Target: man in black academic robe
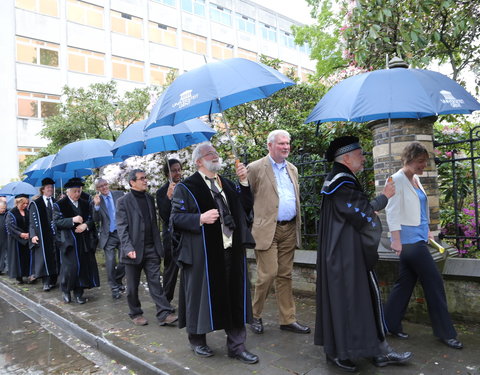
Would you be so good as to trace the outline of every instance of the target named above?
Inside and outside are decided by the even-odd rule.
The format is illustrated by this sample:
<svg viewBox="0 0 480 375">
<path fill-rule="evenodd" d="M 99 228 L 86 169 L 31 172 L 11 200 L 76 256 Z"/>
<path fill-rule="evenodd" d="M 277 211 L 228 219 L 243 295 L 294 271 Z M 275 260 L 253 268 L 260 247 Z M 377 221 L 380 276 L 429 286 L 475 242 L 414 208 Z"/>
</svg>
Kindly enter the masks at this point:
<svg viewBox="0 0 480 375">
<path fill-rule="evenodd" d="M 56 243 L 59 249 L 61 262 L 60 275 L 60 283 L 63 299 L 65 303 L 71 303 L 71 291 L 73 291 L 76 303 L 82 304 L 88 301 L 83 296 L 84 289 L 86 289 L 100 286 L 99 276 L 97 264 L 95 257 L 96 243 L 97 238 L 90 210 L 90 206 L 88 202 L 80 198 L 83 183 L 77 179 L 71 179 L 64 186 L 66 189 L 66 196 L 54 204 L 54 220 L 56 228 Z"/>
<path fill-rule="evenodd" d="M 223 328 L 227 335 L 228 355 L 245 363 L 252 364 L 258 362 L 258 356 L 247 351 L 245 347 L 246 333 L 245 324 L 251 321 L 251 301 L 246 262 L 245 247 L 254 247 L 254 241 L 246 224 L 246 213 L 252 209 L 252 195 L 248 184 L 246 168 L 240 163 L 236 170 L 242 184 L 237 187 L 230 181 L 216 174 L 221 166 L 218 155 L 209 142 L 197 146 L 192 155 L 198 171 L 175 188 L 172 205 L 171 221 L 175 231 L 180 233 L 179 254 L 178 262 L 181 269 L 179 300 L 179 328 L 186 327 L 192 349 L 197 356 L 209 357 L 214 354 L 206 342 L 206 333 Z"/>
<path fill-rule="evenodd" d="M 332 363 L 346 371 L 357 371 L 356 365 L 350 360 L 362 357 L 373 357 L 374 365 L 383 366 L 388 364 L 405 362 L 413 355 L 409 353 L 395 353 L 386 342 L 382 322 L 382 306 L 373 268 L 378 258 L 377 250 L 381 232 L 381 224 L 375 211 L 383 209 L 394 192 L 394 187 L 391 182 L 387 183 L 381 195 L 371 201 L 364 192 L 355 174 L 363 169 L 365 159 L 357 137 L 348 136 L 335 139 L 328 148 L 326 156 L 327 161 L 334 161 L 333 169 L 327 177 L 321 191 L 323 198 L 319 226 L 319 242 L 317 262 L 317 302 L 316 327 L 314 343 L 323 346 L 327 357 L 327 362 Z"/>
<path fill-rule="evenodd" d="M 42 185 L 40 189 L 41 196 L 30 203 L 29 210 L 30 220 L 29 225 L 29 229 L 31 241 L 31 247 L 33 262 L 33 275 L 37 278 L 41 278 L 43 283 L 43 290 L 47 292 L 56 285 L 59 268 L 59 257 L 55 243 L 53 213 L 53 206 L 55 202 L 53 197 L 54 187 L 54 181 L 49 178 L 42 179 Z"/>
</svg>

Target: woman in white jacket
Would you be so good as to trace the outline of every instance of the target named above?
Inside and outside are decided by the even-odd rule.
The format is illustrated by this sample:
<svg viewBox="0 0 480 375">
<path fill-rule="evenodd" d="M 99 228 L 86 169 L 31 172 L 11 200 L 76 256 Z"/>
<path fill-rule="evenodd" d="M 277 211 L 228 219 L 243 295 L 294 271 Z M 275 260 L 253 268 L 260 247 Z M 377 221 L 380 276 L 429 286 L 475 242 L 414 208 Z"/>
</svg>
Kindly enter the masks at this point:
<svg viewBox="0 0 480 375">
<path fill-rule="evenodd" d="M 413 142 L 404 149 L 402 155 L 403 168 L 392 176 L 395 184 L 396 194 L 390 199 L 386 208 L 387 220 L 391 236 L 391 248 L 400 258 L 399 276 L 391 292 L 385 307 L 385 318 L 387 330 L 393 335 L 404 339 L 408 338 L 408 334 L 404 333 L 401 323 L 417 280 L 419 280 L 424 291 L 434 335 L 451 348 L 460 349 L 464 346 L 456 338 L 457 334 L 453 325 L 448 311 L 446 297 L 442 278 L 428 249 L 427 245 L 430 234 L 429 227 L 429 212 L 427 196 L 420 182 L 418 175 L 422 175 L 427 165 L 429 156 L 425 147 L 420 142 Z"/>
</svg>

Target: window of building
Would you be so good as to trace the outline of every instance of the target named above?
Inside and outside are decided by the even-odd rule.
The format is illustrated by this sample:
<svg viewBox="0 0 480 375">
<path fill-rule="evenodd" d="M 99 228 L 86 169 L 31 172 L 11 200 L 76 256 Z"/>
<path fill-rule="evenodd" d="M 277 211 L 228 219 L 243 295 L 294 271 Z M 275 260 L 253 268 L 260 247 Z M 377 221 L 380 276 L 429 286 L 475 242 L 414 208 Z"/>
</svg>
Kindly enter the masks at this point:
<svg viewBox="0 0 480 375">
<path fill-rule="evenodd" d="M 29 63 L 33 64 L 57 67 L 59 66 L 59 45 L 54 43 L 45 42 L 43 41 L 16 36 L 16 61 Z"/>
<path fill-rule="evenodd" d="M 68 47 L 68 69 L 71 71 L 75 71 L 84 73 L 100 75 L 104 75 L 104 62 L 105 54 L 77 48 Z"/>
<path fill-rule="evenodd" d="M 271 26 L 266 24 L 260 23 L 260 27 L 262 38 L 269 41 L 276 42 L 277 40 L 276 28 L 273 26 Z"/>
<path fill-rule="evenodd" d="M 19 8 L 24 9 L 51 16 L 55 16 L 58 17 L 58 0 L 16 0 L 15 3 L 16 7 Z"/>
<path fill-rule="evenodd" d="M 228 26 L 232 26 L 232 21 L 231 10 L 225 8 L 215 4 L 211 3 L 210 4 L 210 18 L 212 21 L 220 23 Z"/>
<path fill-rule="evenodd" d="M 184 31 L 183 33 L 182 31 L 182 42 L 183 50 L 185 50 L 193 52 L 200 54 L 206 54 L 206 38 L 195 34 L 189 33 Z"/>
<path fill-rule="evenodd" d="M 131 36 L 137 38 L 141 39 L 143 36 L 143 32 L 142 19 L 137 17 L 132 16 L 127 14 L 111 10 L 111 31 Z"/>
<path fill-rule="evenodd" d="M 149 40 L 152 42 L 166 45 L 176 47 L 177 43 L 176 37 L 177 29 L 161 24 L 149 21 Z"/>
<path fill-rule="evenodd" d="M 113 56 L 112 57 L 112 74 L 113 78 L 133 81 L 140 82 L 144 82 L 144 63 L 139 61 Z"/>
<path fill-rule="evenodd" d="M 299 47 L 300 51 L 300 52 L 310 55 L 311 51 L 311 48 L 309 44 L 305 42 L 304 44 Z"/>
<path fill-rule="evenodd" d="M 103 28 L 104 22 L 104 11 L 103 7 L 98 6 L 81 1 L 77 0 L 68 0 L 66 6 L 67 4 L 67 19 L 70 21 L 82 24 L 99 28 Z"/>
<path fill-rule="evenodd" d="M 181 4 L 182 10 L 186 11 L 193 14 L 200 16 L 205 16 L 205 0 L 181 0 Z"/>
<path fill-rule="evenodd" d="M 236 15 L 237 26 L 238 30 L 249 33 L 255 35 L 256 33 L 255 22 L 256 21 L 248 17 L 238 14 Z"/>
<path fill-rule="evenodd" d="M 293 35 L 291 33 L 284 31 L 280 31 L 280 40 L 281 44 L 289 48 L 293 49 L 297 48 L 295 46 L 294 39 Z"/>
<path fill-rule="evenodd" d="M 220 60 L 231 58 L 233 57 L 233 45 L 229 44 L 226 44 L 218 41 L 212 40 L 211 43 L 212 57 L 213 57 Z"/>
<path fill-rule="evenodd" d="M 38 154 L 41 150 L 41 148 L 35 147 L 27 147 L 23 146 L 25 147 L 19 147 L 17 148 L 18 152 L 19 163 L 20 163 L 24 162 L 27 156 L 30 155 L 34 155 Z"/>
<path fill-rule="evenodd" d="M 254 61 L 257 61 L 257 54 L 254 52 L 240 48 L 237 48 L 237 57 L 243 58 Z"/>
<path fill-rule="evenodd" d="M 58 114 L 58 111 L 60 103 L 60 97 L 55 95 L 41 94 L 37 93 L 25 92 L 18 91 L 17 94 L 17 117 L 36 118 L 46 118 Z"/>
<path fill-rule="evenodd" d="M 162 86 L 166 83 L 166 79 L 170 71 L 176 71 L 176 69 L 164 66 L 153 64 L 151 64 L 150 69 L 150 78 L 151 84 L 156 85 Z"/>
<path fill-rule="evenodd" d="M 168 5 L 174 7 L 176 6 L 176 0 L 153 0 L 156 2 L 161 3 L 165 5 Z"/>
</svg>

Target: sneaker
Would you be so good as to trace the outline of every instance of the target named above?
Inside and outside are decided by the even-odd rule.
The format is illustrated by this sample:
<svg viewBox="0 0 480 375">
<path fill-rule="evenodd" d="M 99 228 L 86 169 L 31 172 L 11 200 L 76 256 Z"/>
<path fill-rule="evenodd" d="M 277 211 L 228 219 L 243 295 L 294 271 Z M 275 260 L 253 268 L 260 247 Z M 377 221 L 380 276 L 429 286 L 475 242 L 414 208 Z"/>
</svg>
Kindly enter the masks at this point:
<svg viewBox="0 0 480 375">
<path fill-rule="evenodd" d="M 135 317 L 132 319 L 134 325 L 139 326 L 144 326 L 148 324 L 148 323 L 147 319 L 142 316 L 144 315 L 140 315 Z"/>
</svg>

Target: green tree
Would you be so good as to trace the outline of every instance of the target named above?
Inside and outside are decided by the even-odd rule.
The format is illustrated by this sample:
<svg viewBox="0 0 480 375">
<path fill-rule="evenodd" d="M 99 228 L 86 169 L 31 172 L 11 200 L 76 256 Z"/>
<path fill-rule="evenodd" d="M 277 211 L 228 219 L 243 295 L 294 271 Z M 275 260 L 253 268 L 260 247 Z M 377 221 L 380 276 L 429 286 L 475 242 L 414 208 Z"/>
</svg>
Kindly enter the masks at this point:
<svg viewBox="0 0 480 375">
<path fill-rule="evenodd" d="M 480 55 L 478 51 L 480 36 L 480 6 L 478 1 L 452 0 L 399 0 L 342 0 L 337 3 L 340 7 L 339 12 L 332 15 L 332 20 L 326 19 L 331 13 L 329 0 L 306 0 L 312 7 L 312 15 L 319 21 L 316 26 L 306 26 L 296 29 L 296 39 L 299 44 L 306 41 L 313 45 L 312 58 L 325 62 L 328 67 L 333 56 L 338 57 L 341 49 L 345 59 L 363 67 L 376 69 L 385 67 L 385 59 L 387 55 L 391 57 L 395 55 L 401 56 L 414 66 L 424 67 L 434 60 L 443 63 L 448 63 L 452 69 L 452 78 L 456 80 L 464 69 L 476 70 L 480 64 Z M 338 42 L 337 46 L 331 49 L 331 55 L 317 52 L 318 44 L 329 37 Z"/>
<path fill-rule="evenodd" d="M 67 144 L 81 139 L 92 138 L 99 138 L 115 140 L 124 129 L 131 124 L 145 117 L 152 96 L 157 92 L 156 88 L 149 87 L 141 89 L 137 88 L 122 95 L 118 94 L 116 82 L 112 81 L 107 83 L 96 83 L 86 88 L 73 88 L 65 86 L 62 93 L 63 100 L 59 108 L 58 114 L 45 119 L 43 128 L 40 134 L 51 141 L 47 148 L 43 150 L 42 154 L 46 155 L 57 152 L 60 148 Z"/>
</svg>

